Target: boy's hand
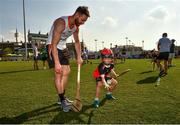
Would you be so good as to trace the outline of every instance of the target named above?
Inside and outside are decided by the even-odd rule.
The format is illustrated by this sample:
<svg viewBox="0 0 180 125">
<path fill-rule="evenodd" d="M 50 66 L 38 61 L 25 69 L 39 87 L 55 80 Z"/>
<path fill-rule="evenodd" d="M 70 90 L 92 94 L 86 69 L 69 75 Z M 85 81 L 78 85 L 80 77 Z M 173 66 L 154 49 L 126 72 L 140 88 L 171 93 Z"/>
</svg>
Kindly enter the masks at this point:
<svg viewBox="0 0 180 125">
<path fill-rule="evenodd" d="M 109 89 L 110 86 L 106 83 L 104 84 L 106 89 Z"/>
<path fill-rule="evenodd" d="M 116 78 L 119 77 L 119 74 L 116 74 L 115 76 Z"/>
</svg>

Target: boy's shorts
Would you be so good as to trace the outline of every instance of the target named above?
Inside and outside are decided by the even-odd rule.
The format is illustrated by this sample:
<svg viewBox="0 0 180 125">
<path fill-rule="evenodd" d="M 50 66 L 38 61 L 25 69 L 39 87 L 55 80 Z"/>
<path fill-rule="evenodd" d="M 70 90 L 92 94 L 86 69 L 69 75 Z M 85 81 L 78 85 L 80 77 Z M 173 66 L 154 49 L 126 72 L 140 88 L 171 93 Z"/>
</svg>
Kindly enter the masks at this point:
<svg viewBox="0 0 180 125">
<path fill-rule="evenodd" d="M 97 85 L 99 81 L 102 81 L 102 79 L 103 78 L 100 77 L 96 78 L 96 83 Z M 111 80 L 113 78 L 109 77 L 105 77 L 105 81 L 108 82 L 108 80 Z"/>
</svg>

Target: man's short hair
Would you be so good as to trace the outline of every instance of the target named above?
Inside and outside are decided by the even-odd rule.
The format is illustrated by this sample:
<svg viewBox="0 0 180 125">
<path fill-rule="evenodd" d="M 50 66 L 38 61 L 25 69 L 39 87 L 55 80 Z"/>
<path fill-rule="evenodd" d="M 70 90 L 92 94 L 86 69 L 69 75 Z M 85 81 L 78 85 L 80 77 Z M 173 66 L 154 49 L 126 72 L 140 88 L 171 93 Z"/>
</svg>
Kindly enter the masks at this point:
<svg viewBox="0 0 180 125">
<path fill-rule="evenodd" d="M 174 43 L 176 40 L 174 39 L 170 40 Z"/>
<path fill-rule="evenodd" d="M 162 36 L 163 37 L 167 37 L 169 35 L 167 33 L 163 33 Z"/>
<path fill-rule="evenodd" d="M 90 17 L 89 11 L 87 6 L 80 6 L 76 9 L 75 13 L 77 13 L 77 12 L 81 14 L 85 14 L 86 16 Z"/>
</svg>

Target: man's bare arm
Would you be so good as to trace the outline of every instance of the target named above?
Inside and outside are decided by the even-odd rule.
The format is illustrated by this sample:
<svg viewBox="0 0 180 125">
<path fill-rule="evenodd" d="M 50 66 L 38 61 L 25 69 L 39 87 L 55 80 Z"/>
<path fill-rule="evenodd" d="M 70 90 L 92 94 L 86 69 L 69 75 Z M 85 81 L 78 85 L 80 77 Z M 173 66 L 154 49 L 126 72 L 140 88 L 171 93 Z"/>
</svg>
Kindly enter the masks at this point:
<svg viewBox="0 0 180 125">
<path fill-rule="evenodd" d="M 77 59 L 78 63 L 83 63 L 79 61 L 82 61 L 81 54 L 81 42 L 80 44 L 78 33 L 79 35 L 79 27 L 76 31 L 76 32 L 73 33 L 74 38 L 75 42 L 75 48 L 77 55 Z"/>
<path fill-rule="evenodd" d="M 58 64 L 56 65 L 60 64 L 59 61 L 60 61 L 58 57 L 57 45 L 60 40 L 61 36 L 61 34 L 65 28 L 65 22 L 61 19 L 57 19 L 54 23 L 54 27 L 52 39 L 52 53 L 54 60 L 55 65 Z"/>
</svg>

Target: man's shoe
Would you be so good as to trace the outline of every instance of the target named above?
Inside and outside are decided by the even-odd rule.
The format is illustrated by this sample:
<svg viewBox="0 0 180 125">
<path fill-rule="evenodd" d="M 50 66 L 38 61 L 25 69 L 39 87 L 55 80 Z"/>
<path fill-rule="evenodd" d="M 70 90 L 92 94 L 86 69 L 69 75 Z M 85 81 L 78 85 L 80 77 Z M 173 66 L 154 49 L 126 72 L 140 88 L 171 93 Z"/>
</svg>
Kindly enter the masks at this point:
<svg viewBox="0 0 180 125">
<path fill-rule="evenodd" d="M 63 100 L 62 102 L 61 100 L 61 105 L 64 112 L 69 112 L 69 111 L 71 108 L 72 104 L 68 102 L 66 101 L 68 100 Z"/>
<path fill-rule="evenodd" d="M 66 97 L 65 96 L 65 100 L 67 100 L 67 102 L 72 103 L 73 101 L 69 99 Z"/>
</svg>

